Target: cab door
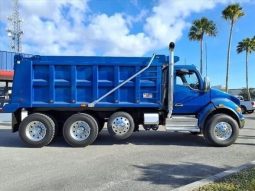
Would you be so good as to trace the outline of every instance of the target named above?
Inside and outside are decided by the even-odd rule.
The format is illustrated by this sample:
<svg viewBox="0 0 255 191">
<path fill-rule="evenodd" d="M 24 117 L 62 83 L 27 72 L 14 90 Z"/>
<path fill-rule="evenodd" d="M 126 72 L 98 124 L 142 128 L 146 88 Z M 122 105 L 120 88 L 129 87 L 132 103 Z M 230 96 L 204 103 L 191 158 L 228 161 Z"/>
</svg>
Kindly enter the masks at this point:
<svg viewBox="0 0 255 191">
<path fill-rule="evenodd" d="M 173 110 L 173 114 L 181 114 L 194 115 L 198 113 L 204 106 L 208 104 L 210 100 L 210 96 L 209 92 L 205 92 L 201 89 L 203 89 L 203 85 L 202 81 L 198 72 L 194 70 L 178 69 L 175 71 L 174 92 L 174 99 Z"/>
</svg>

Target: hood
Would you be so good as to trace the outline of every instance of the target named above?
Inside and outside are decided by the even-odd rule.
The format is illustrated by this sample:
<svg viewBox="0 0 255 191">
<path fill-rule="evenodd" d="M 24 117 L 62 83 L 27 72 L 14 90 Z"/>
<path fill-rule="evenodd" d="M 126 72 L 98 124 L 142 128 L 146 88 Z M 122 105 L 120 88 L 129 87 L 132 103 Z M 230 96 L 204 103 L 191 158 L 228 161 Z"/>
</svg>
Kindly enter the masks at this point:
<svg viewBox="0 0 255 191">
<path fill-rule="evenodd" d="M 211 99 L 220 98 L 225 98 L 230 100 L 235 103 L 235 104 L 239 106 L 240 104 L 240 100 L 237 98 L 236 97 L 224 92 L 217 89 L 212 89 L 210 90 L 211 94 Z"/>
</svg>

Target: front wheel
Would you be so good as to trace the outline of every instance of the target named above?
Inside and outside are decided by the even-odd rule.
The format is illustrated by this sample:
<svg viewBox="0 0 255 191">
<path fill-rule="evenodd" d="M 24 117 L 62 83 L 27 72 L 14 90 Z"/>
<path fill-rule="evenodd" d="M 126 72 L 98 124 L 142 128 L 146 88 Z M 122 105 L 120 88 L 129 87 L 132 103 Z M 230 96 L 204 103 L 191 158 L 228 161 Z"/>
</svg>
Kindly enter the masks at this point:
<svg viewBox="0 0 255 191">
<path fill-rule="evenodd" d="M 204 136 L 207 142 L 212 145 L 215 146 L 222 146 L 220 147 L 228 146 L 234 143 L 236 140 L 239 134 L 239 127 L 236 121 L 231 117 L 227 115 L 223 114 L 217 114 L 213 116 L 212 117 L 212 118 L 208 120 L 204 129 Z"/>
</svg>

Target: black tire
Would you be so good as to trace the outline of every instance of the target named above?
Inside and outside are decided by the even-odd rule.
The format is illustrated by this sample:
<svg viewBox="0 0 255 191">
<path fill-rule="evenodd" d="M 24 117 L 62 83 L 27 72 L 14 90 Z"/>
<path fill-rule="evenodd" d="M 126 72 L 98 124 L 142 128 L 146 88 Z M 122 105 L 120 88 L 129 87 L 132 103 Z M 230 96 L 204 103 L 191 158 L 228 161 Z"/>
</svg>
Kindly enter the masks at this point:
<svg viewBox="0 0 255 191">
<path fill-rule="evenodd" d="M 44 114 L 40 113 L 29 114 L 20 124 L 19 127 L 19 135 L 22 141 L 27 145 L 31 147 L 42 147 L 47 145 L 50 144 L 53 139 L 55 135 L 55 126 L 53 120 L 48 116 Z M 27 126 L 33 122 L 41 122 L 44 126 L 46 128 L 46 132 L 44 137 L 40 140 L 32 140 L 32 138 L 30 138 L 34 135 L 29 135 L 31 131 L 29 133 L 27 128 L 30 128 Z"/>
<path fill-rule="evenodd" d="M 241 105 L 241 108 L 242 114 L 246 114 L 247 110 L 245 106 Z"/>
<path fill-rule="evenodd" d="M 110 135 L 114 138 L 118 140 L 123 140 L 129 138 L 132 134 L 134 130 L 135 126 L 134 120 L 133 119 L 131 115 L 125 112 L 117 112 L 113 114 L 112 114 L 109 119 L 107 125 L 108 131 Z M 115 129 L 114 128 L 113 124 L 115 123 L 115 118 L 117 121 L 117 118 L 123 118 L 123 119 L 127 126 L 124 130 L 122 129 L 119 131 Z"/>
<path fill-rule="evenodd" d="M 82 113 L 78 113 L 80 114 L 75 114 L 69 117 L 64 124 L 63 129 L 63 135 L 66 142 L 70 145 L 74 147 L 84 147 L 93 143 L 97 137 L 98 133 L 98 125 L 96 120 L 90 115 Z M 82 131 L 90 131 L 88 135 L 85 136 L 88 136 L 80 139 L 79 140 L 79 136 L 77 136 L 78 133 L 75 135 L 76 132 L 71 132 L 72 125 L 77 122 L 77 124 L 79 120 L 80 121 L 85 122 L 87 126 L 86 127 L 87 129 Z"/>
<path fill-rule="evenodd" d="M 203 132 L 204 133 L 204 137 L 209 144 L 215 146 L 223 147 L 228 146 L 234 143 L 236 140 L 239 134 L 239 127 L 237 122 L 231 117 L 225 114 L 217 114 L 213 116 L 207 121 L 207 122 Z M 217 124 L 221 123 L 219 122 L 223 122 L 226 124 L 230 125 L 232 132 L 229 138 L 228 138 L 224 140 L 217 138 L 214 131 Z"/>
<path fill-rule="evenodd" d="M 251 114 L 255 111 L 253 110 L 248 110 L 247 113 L 249 114 Z"/>
<path fill-rule="evenodd" d="M 51 120 L 52 125 L 56 126 L 55 127 L 55 132 L 54 139 L 61 134 L 63 133 L 61 132 L 60 131 L 60 127 L 58 122 L 55 118 L 55 117 L 52 116 L 52 115 L 44 113 L 44 115 L 48 116 Z"/>
</svg>

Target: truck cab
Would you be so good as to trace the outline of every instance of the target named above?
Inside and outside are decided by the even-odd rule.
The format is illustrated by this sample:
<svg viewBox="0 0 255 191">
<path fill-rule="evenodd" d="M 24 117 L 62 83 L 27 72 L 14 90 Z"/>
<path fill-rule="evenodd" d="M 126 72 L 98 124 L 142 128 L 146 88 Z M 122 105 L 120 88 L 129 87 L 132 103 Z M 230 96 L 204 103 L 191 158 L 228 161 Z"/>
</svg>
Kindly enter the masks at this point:
<svg viewBox="0 0 255 191">
<path fill-rule="evenodd" d="M 174 65 L 174 79 L 173 102 L 173 113 L 171 118 L 166 120 L 166 129 L 170 131 L 189 131 L 193 133 L 203 133 L 209 142 L 219 146 L 224 145 L 231 136 L 233 136 L 230 134 L 235 132 L 234 140 L 237 137 L 239 128 L 243 128 L 244 124 L 244 118 L 241 111 L 240 104 L 240 100 L 233 96 L 219 90 L 210 88 L 209 81 L 207 78 L 202 79 L 200 73 L 194 65 Z M 238 127 L 235 131 L 229 127 L 234 126 Z M 220 141 L 224 142 L 223 145 Z"/>
<path fill-rule="evenodd" d="M 210 90 L 205 90 L 205 84 L 201 77 L 201 76 L 198 71 L 194 65 L 176 65 L 174 68 L 175 71 L 174 76 L 174 101 L 173 114 L 187 114 L 185 115 L 192 114 L 197 114 L 203 107 L 209 103 L 210 103 Z"/>
</svg>

